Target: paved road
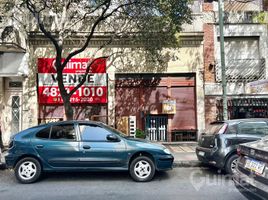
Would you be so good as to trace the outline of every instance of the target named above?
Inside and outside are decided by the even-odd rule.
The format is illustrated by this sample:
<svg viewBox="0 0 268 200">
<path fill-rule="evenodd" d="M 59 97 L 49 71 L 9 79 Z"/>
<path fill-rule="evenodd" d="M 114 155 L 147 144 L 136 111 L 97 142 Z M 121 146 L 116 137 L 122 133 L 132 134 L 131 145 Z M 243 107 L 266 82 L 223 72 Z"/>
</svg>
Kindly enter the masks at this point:
<svg viewBox="0 0 268 200">
<path fill-rule="evenodd" d="M 42 180 L 34 184 L 25 185 L 17 183 L 13 175 L 13 172 L 8 170 L 0 171 L 0 199 L 5 200 L 44 200 L 50 199 L 53 200 L 85 200 L 89 199 L 96 200 L 145 200 L 179 200 L 177 199 L 187 200 L 246 200 L 236 189 L 228 178 L 222 174 L 218 174 L 216 170 L 204 168 L 176 168 L 171 171 L 158 173 L 153 181 L 146 183 L 137 183 L 132 181 L 127 173 L 62 173 L 45 175 Z"/>
</svg>

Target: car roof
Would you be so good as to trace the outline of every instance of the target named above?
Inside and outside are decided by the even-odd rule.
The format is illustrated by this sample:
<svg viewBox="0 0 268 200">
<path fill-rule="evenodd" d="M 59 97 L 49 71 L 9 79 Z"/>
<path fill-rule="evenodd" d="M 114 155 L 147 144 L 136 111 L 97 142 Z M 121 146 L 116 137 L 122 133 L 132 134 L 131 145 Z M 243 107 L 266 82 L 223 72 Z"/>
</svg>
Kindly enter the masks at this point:
<svg viewBox="0 0 268 200">
<path fill-rule="evenodd" d="M 223 123 L 233 123 L 248 122 L 253 122 L 264 121 L 268 122 L 268 118 L 246 118 L 244 119 L 234 119 L 222 121 L 218 121 L 212 122 L 212 124 Z"/>
<path fill-rule="evenodd" d="M 66 121 L 62 121 L 52 122 L 44 124 L 40 124 L 39 126 L 55 125 L 67 124 L 72 123 L 83 123 L 90 124 L 101 125 L 105 123 L 101 122 L 88 120 L 68 120 Z"/>
</svg>

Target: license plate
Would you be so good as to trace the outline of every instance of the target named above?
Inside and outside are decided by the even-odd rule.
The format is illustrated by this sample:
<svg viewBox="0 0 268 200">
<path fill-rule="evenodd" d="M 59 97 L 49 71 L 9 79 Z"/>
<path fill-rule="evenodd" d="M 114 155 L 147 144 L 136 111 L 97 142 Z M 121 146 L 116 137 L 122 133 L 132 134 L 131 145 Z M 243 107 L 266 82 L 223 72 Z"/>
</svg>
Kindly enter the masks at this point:
<svg viewBox="0 0 268 200">
<path fill-rule="evenodd" d="M 205 155 L 205 152 L 200 151 L 199 150 L 198 155 L 203 156 Z"/>
<path fill-rule="evenodd" d="M 257 173 L 258 174 L 262 174 L 265 168 L 265 163 L 251 159 L 246 159 L 245 168 L 246 168 L 252 171 Z"/>
</svg>

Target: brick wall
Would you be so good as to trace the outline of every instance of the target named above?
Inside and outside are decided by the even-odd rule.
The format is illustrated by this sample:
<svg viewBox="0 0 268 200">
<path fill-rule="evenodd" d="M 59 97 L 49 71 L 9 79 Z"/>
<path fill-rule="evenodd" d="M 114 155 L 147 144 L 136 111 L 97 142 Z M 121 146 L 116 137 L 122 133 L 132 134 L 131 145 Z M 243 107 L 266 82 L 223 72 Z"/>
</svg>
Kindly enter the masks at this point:
<svg viewBox="0 0 268 200">
<path fill-rule="evenodd" d="M 208 124 L 216 120 L 217 116 L 217 114 L 216 99 L 217 98 L 213 97 L 206 96 L 205 99 L 205 115 L 206 129 L 208 125 Z"/>
<path fill-rule="evenodd" d="M 214 45 L 214 25 L 212 24 L 205 24 L 203 25 L 204 33 L 204 64 L 205 78 L 205 82 L 215 82 L 215 76 L 214 55 L 214 50 L 215 52 Z"/>
<path fill-rule="evenodd" d="M 203 4 L 202 8 L 203 12 L 213 11 L 213 3 L 203 3 Z"/>
<path fill-rule="evenodd" d="M 214 44 L 214 26 L 213 22 L 206 22 L 203 24 L 204 38 L 204 78 L 205 83 L 214 83 L 215 81 L 215 60 L 214 55 L 215 51 Z M 216 101 L 215 97 L 207 96 L 205 96 L 205 128 L 207 128 L 208 124 L 216 120 L 217 116 L 217 112 Z M 213 1 L 204 3 L 203 4 L 202 8 L 203 12 L 211 13 L 213 10 Z"/>
<path fill-rule="evenodd" d="M 268 0 L 263 0 L 263 8 L 266 12 L 268 9 Z"/>
</svg>

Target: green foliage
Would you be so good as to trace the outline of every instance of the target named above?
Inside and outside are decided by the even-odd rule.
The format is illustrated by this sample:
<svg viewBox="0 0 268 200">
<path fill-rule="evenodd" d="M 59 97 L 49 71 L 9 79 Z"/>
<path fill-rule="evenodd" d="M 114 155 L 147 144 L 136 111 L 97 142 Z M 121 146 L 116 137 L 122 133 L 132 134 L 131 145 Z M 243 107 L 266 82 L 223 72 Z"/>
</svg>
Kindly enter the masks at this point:
<svg viewBox="0 0 268 200">
<path fill-rule="evenodd" d="M 118 41 L 123 44 L 122 48 L 129 45 L 144 50 L 145 57 L 152 63 L 163 67 L 165 62 L 161 56 L 164 48 L 178 47 L 179 43 L 177 35 L 182 29 L 182 25 L 186 23 L 191 23 L 192 18 L 189 6 L 190 0 L 4 0 L 2 11 L 8 10 L 10 14 L 17 22 L 15 28 L 22 32 L 19 28 L 24 28 L 25 35 L 32 32 L 39 32 L 50 41 L 54 48 L 56 53 L 56 60 L 55 65 L 60 75 L 70 59 L 76 56 L 91 47 L 91 41 L 97 38 L 104 38 L 95 52 L 92 57 L 96 59 L 97 52 L 114 44 L 118 47 Z M 62 77 L 58 79 L 58 84 L 64 103 L 65 112 L 67 119 L 73 119 L 73 114 L 70 102 L 70 98 L 78 88 L 82 86 L 86 79 L 85 75 L 82 81 L 72 90 L 68 92 L 65 88 Z M 78 46 L 74 49 L 64 46 L 67 42 L 74 40 L 80 42 Z M 64 56 L 65 60 L 62 64 L 61 61 Z M 106 57 L 110 57 L 110 55 L 102 55 Z M 88 72 L 92 63 L 88 67 Z"/>
<path fill-rule="evenodd" d="M 268 22 L 268 12 L 264 11 L 263 12 L 259 12 L 254 16 L 253 21 L 261 24 L 267 24 Z"/>
<path fill-rule="evenodd" d="M 138 138 L 140 138 L 145 139 L 146 137 L 146 136 L 145 132 L 139 129 L 137 129 L 135 133 L 135 137 Z"/>
</svg>

